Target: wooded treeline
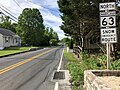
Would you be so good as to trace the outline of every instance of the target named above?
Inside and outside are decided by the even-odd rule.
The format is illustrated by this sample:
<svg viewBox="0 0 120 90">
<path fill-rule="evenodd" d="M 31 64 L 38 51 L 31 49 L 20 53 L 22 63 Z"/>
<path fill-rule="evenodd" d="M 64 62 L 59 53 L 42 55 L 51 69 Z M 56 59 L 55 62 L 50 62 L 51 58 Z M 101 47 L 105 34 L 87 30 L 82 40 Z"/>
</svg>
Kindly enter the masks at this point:
<svg viewBox="0 0 120 90">
<path fill-rule="evenodd" d="M 44 26 L 43 21 L 44 21 L 41 14 L 39 10 L 34 8 L 33 9 L 29 8 L 25 8 L 18 18 L 18 22 L 16 23 L 12 23 L 9 16 L 4 16 L 4 15 L 0 17 L 1 21 L 0 24 L 0 28 L 5 28 L 11 30 L 20 36 L 22 41 L 22 45 L 31 46 L 35 46 L 46 45 L 44 46 L 53 45 L 57 45 L 57 44 L 59 40 L 58 35 L 53 29 L 54 28 L 45 27 L 45 24 Z"/>
<path fill-rule="evenodd" d="M 69 36 L 73 38 L 71 39 L 74 39 L 76 46 L 81 46 L 83 51 L 84 51 L 85 48 L 87 48 L 91 49 L 91 47 L 96 47 L 96 45 L 100 44 L 100 30 L 99 7 L 99 3 L 104 2 L 116 2 L 117 10 L 116 15 L 117 13 L 117 31 L 118 43 L 116 44 L 110 45 L 112 46 L 118 50 L 120 50 L 119 46 L 120 44 L 120 36 L 119 32 L 120 30 L 119 25 L 120 27 L 119 19 L 120 15 L 119 14 L 119 4 L 120 4 L 119 0 L 58 0 L 59 10 L 61 13 L 61 17 L 63 21 L 63 24 L 59 27 L 65 32 L 66 36 Z"/>
</svg>

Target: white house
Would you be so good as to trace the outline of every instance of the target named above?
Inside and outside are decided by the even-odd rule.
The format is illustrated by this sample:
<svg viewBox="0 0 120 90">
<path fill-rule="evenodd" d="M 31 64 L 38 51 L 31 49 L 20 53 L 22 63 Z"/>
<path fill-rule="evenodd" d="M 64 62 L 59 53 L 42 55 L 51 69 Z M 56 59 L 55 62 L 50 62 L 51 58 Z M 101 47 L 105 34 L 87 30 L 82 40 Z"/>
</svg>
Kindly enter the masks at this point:
<svg viewBox="0 0 120 90">
<path fill-rule="evenodd" d="M 21 40 L 20 36 L 16 35 L 15 33 L 10 30 L 2 28 L 0 28 L 0 48 L 1 50 L 5 48 L 5 47 L 16 46 L 20 46 L 21 44 Z"/>
</svg>

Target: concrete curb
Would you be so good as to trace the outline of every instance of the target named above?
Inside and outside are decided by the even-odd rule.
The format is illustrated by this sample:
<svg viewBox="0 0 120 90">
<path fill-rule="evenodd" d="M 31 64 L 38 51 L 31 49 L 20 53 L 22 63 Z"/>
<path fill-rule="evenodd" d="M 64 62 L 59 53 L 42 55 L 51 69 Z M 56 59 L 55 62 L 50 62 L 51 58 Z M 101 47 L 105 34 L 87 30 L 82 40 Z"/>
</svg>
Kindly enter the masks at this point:
<svg viewBox="0 0 120 90">
<path fill-rule="evenodd" d="M 39 50 L 44 48 L 31 48 L 31 49 L 24 51 L 15 53 L 2 56 L 0 56 L 0 58 L 11 56 L 23 53 L 34 51 Z"/>
</svg>

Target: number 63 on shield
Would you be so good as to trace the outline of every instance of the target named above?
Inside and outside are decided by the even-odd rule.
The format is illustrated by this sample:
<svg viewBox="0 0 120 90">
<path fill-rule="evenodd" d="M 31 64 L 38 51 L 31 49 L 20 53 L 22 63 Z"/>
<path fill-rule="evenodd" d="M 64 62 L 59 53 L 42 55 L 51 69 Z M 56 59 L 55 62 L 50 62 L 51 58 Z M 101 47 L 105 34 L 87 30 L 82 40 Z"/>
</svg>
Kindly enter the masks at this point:
<svg viewBox="0 0 120 90">
<path fill-rule="evenodd" d="M 100 19 L 100 23 L 101 27 L 112 27 L 116 26 L 116 17 L 114 16 L 109 16 L 105 17 L 100 17 L 101 21 Z"/>
</svg>

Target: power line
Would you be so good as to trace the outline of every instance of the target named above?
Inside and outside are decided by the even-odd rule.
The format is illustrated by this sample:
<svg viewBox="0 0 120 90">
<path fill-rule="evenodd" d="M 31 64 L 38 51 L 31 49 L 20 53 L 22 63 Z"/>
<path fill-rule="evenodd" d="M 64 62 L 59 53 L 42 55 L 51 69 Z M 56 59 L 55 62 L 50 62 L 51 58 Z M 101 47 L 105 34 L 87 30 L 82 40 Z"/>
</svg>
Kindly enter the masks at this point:
<svg viewBox="0 0 120 90">
<path fill-rule="evenodd" d="M 17 22 L 18 19 L 8 12 L 1 7 L 0 7 L 2 10 L 11 16 L 12 16 L 12 18 L 10 17 L 13 21 Z M 3 12 L 1 13 L 5 15 Z M 13 20 L 13 18 L 14 18 L 14 19 Z"/>
<path fill-rule="evenodd" d="M 1 11 L 0 10 L 0 14 L 2 14 L 6 16 L 8 15 L 6 15 Z M 16 22 L 18 22 L 16 20 L 10 17 L 10 19 L 11 19 Z"/>
<path fill-rule="evenodd" d="M 7 8 L 1 4 L 0 4 L 3 8 L 9 11 L 10 13 L 14 14 L 16 14 L 12 12 Z"/>
<path fill-rule="evenodd" d="M 12 14 L 8 13 L 7 12 L 7 11 L 6 11 L 7 14 L 11 15 L 9 16 L 11 20 L 15 21 L 16 22 L 18 21 L 14 20 L 18 18 L 14 17 L 16 18 L 14 19 L 13 20 L 14 16 Z M 5 8 L 6 9 L 10 12 L 13 13 L 11 11 L 1 4 L 0 4 L 3 8 L 2 8 L 0 7 L 4 12 L 5 10 L 2 9 Z M 0 10 L 0 14 L 2 14 L 6 16 L 8 16 L 6 15 L 1 11 Z M 10 16 L 12 15 L 13 18 L 11 18 Z"/>
<path fill-rule="evenodd" d="M 17 18 L 4 9 L 1 7 L 0 7 L 2 10 L 11 16 L 15 19 L 17 20 Z"/>
<path fill-rule="evenodd" d="M 17 22 L 17 21 L 10 17 L 10 19 L 11 19 L 16 22 Z"/>
<path fill-rule="evenodd" d="M 22 8 L 16 0 L 12 0 L 19 6 L 22 10 Z"/>
</svg>

